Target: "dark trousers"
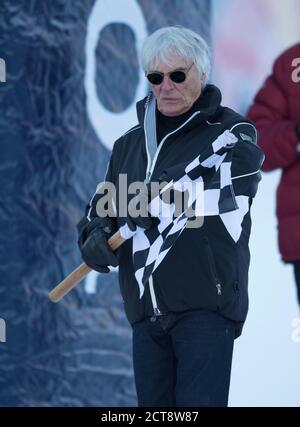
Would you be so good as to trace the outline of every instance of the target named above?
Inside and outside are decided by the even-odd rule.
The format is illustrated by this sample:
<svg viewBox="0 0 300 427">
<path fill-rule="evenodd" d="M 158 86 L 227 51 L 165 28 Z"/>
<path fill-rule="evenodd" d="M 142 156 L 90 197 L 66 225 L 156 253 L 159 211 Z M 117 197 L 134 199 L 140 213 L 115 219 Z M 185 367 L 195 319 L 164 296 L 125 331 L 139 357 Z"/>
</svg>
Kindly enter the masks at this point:
<svg viewBox="0 0 300 427">
<path fill-rule="evenodd" d="M 297 295 L 299 304 L 300 306 L 300 261 L 297 261 L 293 263 L 294 265 L 294 271 L 296 283 L 297 289 Z"/>
<path fill-rule="evenodd" d="M 234 323 L 216 313 L 203 310 L 178 313 L 172 313 L 157 317 L 155 321 L 148 318 L 133 325 L 133 361 L 136 387 L 139 406 L 146 407 L 170 406 L 174 407 L 191 406 L 197 407 L 212 406 L 227 406 L 229 390 L 232 356 L 235 332 Z"/>
</svg>

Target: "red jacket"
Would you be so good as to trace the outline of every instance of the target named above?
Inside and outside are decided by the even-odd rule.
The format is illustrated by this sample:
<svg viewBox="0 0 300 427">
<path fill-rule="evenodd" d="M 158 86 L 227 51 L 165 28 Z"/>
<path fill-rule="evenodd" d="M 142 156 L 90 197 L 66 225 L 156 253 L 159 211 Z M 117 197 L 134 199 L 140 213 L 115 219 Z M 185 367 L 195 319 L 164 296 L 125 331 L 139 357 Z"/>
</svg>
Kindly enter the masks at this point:
<svg viewBox="0 0 300 427">
<path fill-rule="evenodd" d="M 258 132 L 258 143 L 264 151 L 266 157 L 262 169 L 267 172 L 278 168 L 282 169 L 282 175 L 277 191 L 277 214 L 279 225 L 279 247 L 283 260 L 288 261 L 300 260 L 300 135 L 297 135 L 296 128 L 300 123 L 300 43 L 285 51 L 275 62 L 272 73 L 267 79 L 255 98 L 254 102 L 249 111 L 248 116 L 256 125 Z"/>
</svg>

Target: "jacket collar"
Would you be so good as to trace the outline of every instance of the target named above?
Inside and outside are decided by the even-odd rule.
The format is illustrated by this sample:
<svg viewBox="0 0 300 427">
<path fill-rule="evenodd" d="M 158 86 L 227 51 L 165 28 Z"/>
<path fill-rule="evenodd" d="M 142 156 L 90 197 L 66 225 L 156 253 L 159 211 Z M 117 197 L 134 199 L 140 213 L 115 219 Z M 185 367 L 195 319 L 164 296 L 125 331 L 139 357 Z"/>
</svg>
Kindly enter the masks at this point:
<svg viewBox="0 0 300 427">
<path fill-rule="evenodd" d="M 198 120 L 207 120 L 216 114 L 217 111 L 220 106 L 222 97 L 219 89 L 215 85 L 209 84 L 204 88 L 199 98 L 196 102 L 192 108 L 193 112 L 191 112 L 191 116 L 195 111 L 199 111 L 201 113 L 196 116 Z M 144 121 L 145 111 L 148 106 L 150 101 L 153 96 L 152 91 L 147 96 L 136 104 L 137 114 L 138 119 L 141 126 L 144 127 Z"/>
</svg>

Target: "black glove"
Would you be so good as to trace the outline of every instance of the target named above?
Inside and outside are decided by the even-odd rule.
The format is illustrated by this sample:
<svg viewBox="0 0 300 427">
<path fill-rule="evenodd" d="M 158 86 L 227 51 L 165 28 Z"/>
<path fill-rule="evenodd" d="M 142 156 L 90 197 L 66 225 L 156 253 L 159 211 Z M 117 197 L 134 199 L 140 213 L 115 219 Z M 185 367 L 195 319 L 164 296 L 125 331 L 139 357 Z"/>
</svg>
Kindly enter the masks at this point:
<svg viewBox="0 0 300 427">
<path fill-rule="evenodd" d="M 110 265 L 114 267 L 118 265 L 118 260 L 108 244 L 107 241 L 112 234 L 111 221 L 109 218 L 96 218 L 89 222 L 85 222 L 85 226 L 82 226 L 82 220 L 78 225 L 79 236 L 78 243 L 81 252 L 82 258 L 87 265 L 94 270 L 104 273 L 108 273 L 110 271 L 108 267 Z"/>
<path fill-rule="evenodd" d="M 150 215 L 147 208 L 148 204 L 151 200 L 150 184 L 145 185 L 143 190 L 139 192 L 136 196 L 132 198 L 128 205 L 128 215 L 126 219 L 126 222 L 130 229 L 130 230 L 135 231 L 137 226 L 142 228 L 147 229 L 151 228 L 155 222 L 155 218 Z"/>
</svg>

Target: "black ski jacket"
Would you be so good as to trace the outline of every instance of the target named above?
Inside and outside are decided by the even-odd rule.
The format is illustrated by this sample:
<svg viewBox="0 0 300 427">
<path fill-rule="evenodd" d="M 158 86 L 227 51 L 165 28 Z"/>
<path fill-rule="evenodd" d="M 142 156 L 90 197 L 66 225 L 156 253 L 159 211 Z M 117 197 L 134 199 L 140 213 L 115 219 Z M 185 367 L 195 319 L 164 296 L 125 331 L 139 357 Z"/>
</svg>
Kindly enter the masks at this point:
<svg viewBox="0 0 300 427">
<path fill-rule="evenodd" d="M 231 172 L 234 192 L 239 209 L 222 215 L 206 216 L 201 228 L 186 228 L 175 243 L 164 260 L 153 274 L 146 287 L 143 297 L 139 299 L 139 288 L 135 278 L 132 260 L 132 239 L 127 240 L 119 250 L 119 276 L 120 288 L 128 320 L 132 324 L 148 317 L 158 316 L 166 313 L 200 309 L 213 310 L 236 322 L 238 335 L 240 334 L 248 309 L 248 272 L 250 257 L 248 245 L 251 227 L 250 208 L 260 178 L 260 169 L 263 159 L 262 151 L 256 144 L 257 135 L 256 130 L 252 123 L 232 110 L 221 105 L 221 93 L 215 85 L 207 85 L 200 96 L 197 110 L 177 129 L 163 138 L 152 158 L 149 152 L 144 126 L 144 119 L 149 97 L 137 103 L 137 113 L 139 124 L 120 137 L 114 145 L 105 180 L 113 182 L 117 189 L 117 201 L 119 189 L 118 178 L 120 174 L 127 174 L 127 184 L 137 181 L 144 181 L 146 177 L 152 181 L 158 180 L 164 170 L 180 163 L 191 161 L 226 130 L 231 130 L 239 140 L 234 148 Z M 89 221 L 97 216 L 96 205 L 99 197 L 96 193 L 88 206 Z M 124 224 L 124 218 L 116 217 L 116 228 Z"/>
</svg>

